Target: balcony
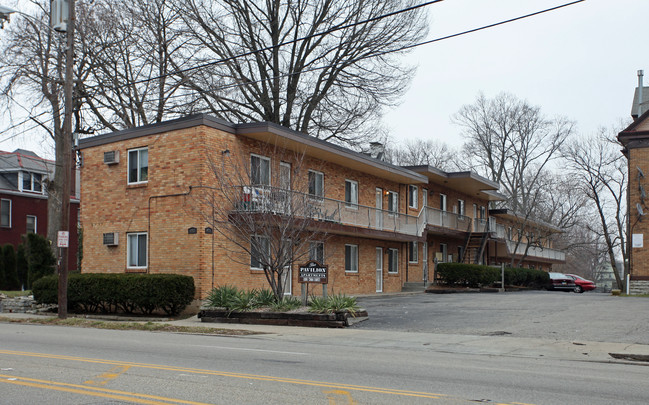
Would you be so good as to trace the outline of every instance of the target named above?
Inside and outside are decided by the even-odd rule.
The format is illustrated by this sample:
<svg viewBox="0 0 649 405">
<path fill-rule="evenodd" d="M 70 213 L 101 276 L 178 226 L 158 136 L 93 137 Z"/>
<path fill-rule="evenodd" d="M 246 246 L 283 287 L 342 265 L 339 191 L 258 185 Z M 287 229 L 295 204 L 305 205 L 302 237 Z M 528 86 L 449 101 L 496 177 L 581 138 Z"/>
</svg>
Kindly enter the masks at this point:
<svg viewBox="0 0 649 405">
<path fill-rule="evenodd" d="M 527 247 L 527 257 L 531 259 L 543 259 L 555 261 L 565 261 L 565 254 L 564 252 L 549 248 L 543 248 L 535 246 L 530 246 L 528 249 L 526 244 L 522 243 L 518 244 L 514 241 L 508 240 L 506 242 L 509 253 L 517 256 L 521 256 L 525 255 L 526 250 Z"/>
<path fill-rule="evenodd" d="M 425 225 L 443 228 L 449 230 L 454 230 L 463 232 L 467 232 L 470 230 L 472 219 L 465 215 L 461 215 L 429 207 L 426 207 L 424 219 L 427 224 Z"/>
<path fill-rule="evenodd" d="M 241 196 L 234 212 L 267 213 L 313 219 L 329 223 L 365 228 L 373 230 L 393 232 L 416 237 L 422 236 L 425 226 L 422 215 L 414 216 L 357 204 L 353 204 L 343 201 L 320 197 L 300 192 L 261 185 L 263 186 L 240 186 L 236 188 Z"/>
</svg>

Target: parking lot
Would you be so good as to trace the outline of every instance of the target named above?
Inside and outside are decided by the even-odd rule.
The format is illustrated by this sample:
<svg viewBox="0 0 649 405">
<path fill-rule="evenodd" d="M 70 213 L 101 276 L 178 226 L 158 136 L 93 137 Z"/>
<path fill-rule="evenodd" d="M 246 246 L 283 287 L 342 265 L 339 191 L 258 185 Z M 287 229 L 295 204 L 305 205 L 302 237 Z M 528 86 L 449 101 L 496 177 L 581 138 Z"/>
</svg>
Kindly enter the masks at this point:
<svg viewBox="0 0 649 405">
<path fill-rule="evenodd" d="M 575 341 L 581 340 L 590 341 L 649 344 L 649 298 L 633 297 L 617 297 L 602 293 L 592 293 L 576 294 L 571 292 L 525 291 L 523 292 L 434 294 L 426 293 L 411 295 L 364 297 L 358 299 L 359 305 L 368 310 L 369 319 L 352 326 L 356 328 L 434 333 L 493 336 L 497 335 Z"/>
</svg>

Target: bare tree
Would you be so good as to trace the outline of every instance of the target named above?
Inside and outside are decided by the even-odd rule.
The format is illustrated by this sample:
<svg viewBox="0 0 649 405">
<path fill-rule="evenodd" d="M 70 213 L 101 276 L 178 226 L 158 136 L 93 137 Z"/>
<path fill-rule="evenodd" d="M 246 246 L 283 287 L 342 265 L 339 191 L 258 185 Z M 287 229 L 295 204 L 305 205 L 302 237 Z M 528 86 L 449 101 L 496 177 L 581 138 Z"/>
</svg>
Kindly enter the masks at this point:
<svg viewBox="0 0 649 405">
<path fill-rule="evenodd" d="M 319 251 L 327 237 L 323 222 L 335 219 L 335 212 L 327 212 L 327 202 L 314 191 L 314 182 L 303 164 L 305 159 L 303 155 L 270 148 L 261 154 L 273 157 L 273 161 L 233 151 L 232 155 L 215 153 L 208 156 L 218 156 L 219 160 L 208 157 L 211 178 L 207 185 L 194 188 L 194 208 L 229 244 L 223 245 L 233 261 L 255 268 L 263 269 L 266 279 L 276 298 L 280 301 L 284 294 L 290 267 L 307 258 L 324 260 L 324 251 Z"/>
<path fill-rule="evenodd" d="M 627 179 L 627 170 L 625 158 L 619 151 L 621 147 L 613 135 L 609 135 L 610 131 L 601 128 L 599 135 L 571 142 L 563 150 L 563 154 L 567 162 L 571 174 L 580 181 L 581 188 L 593 205 L 598 222 L 588 224 L 588 230 L 596 234 L 604 240 L 607 254 L 615 276 L 618 288 L 623 289 L 623 281 L 618 270 L 617 258 L 621 257 L 624 268 L 624 276 L 628 275 L 628 248 L 626 238 L 627 212 L 626 201 Z"/>
<path fill-rule="evenodd" d="M 404 92 L 414 70 L 401 65 L 400 58 L 405 51 L 393 53 L 417 42 L 426 35 L 426 17 L 422 8 L 384 18 L 379 17 L 416 4 L 411 0 L 384 1 L 380 0 L 291 0 L 287 1 L 233 0 L 191 0 L 178 2 L 193 40 L 193 65 L 207 65 L 182 76 L 184 83 L 199 94 L 206 110 L 231 122 L 270 121 L 324 139 L 356 145 L 370 134 L 362 131 L 379 116 L 383 106 L 393 105 Z"/>
<path fill-rule="evenodd" d="M 428 165 L 446 171 L 451 171 L 459 168 L 453 165 L 458 161 L 454 157 L 454 152 L 447 144 L 431 139 L 427 140 L 419 139 L 405 142 L 403 145 L 397 145 L 391 148 L 386 151 L 387 160 L 391 163 L 401 166 L 409 166 Z"/>
</svg>

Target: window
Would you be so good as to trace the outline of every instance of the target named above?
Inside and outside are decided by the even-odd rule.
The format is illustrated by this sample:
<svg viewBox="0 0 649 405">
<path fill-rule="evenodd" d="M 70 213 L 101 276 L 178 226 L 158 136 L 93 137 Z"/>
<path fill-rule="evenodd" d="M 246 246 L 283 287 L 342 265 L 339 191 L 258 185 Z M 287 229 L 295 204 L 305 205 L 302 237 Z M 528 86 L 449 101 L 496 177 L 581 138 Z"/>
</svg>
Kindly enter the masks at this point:
<svg viewBox="0 0 649 405">
<path fill-rule="evenodd" d="M 409 244 L 409 262 L 412 263 L 417 263 L 418 261 L 418 242 L 416 241 L 411 241 Z"/>
<path fill-rule="evenodd" d="M 141 148 L 139 149 L 129 150 L 128 155 L 128 184 L 140 183 L 148 182 L 148 148 Z"/>
<path fill-rule="evenodd" d="M 22 190 L 27 191 L 42 192 L 42 175 L 38 173 L 21 172 L 22 180 Z"/>
<path fill-rule="evenodd" d="M 480 219 L 485 219 L 486 217 L 486 208 L 483 206 L 481 206 L 480 209 Z"/>
<path fill-rule="evenodd" d="M 410 208 L 414 208 L 415 210 L 418 206 L 418 187 L 414 185 L 409 185 L 408 188 L 408 199 L 409 199 L 408 203 Z"/>
<path fill-rule="evenodd" d="M 0 225 L 3 227 L 11 227 L 11 204 L 12 204 L 11 200 L 3 199 L 1 200 L 0 215 Z"/>
<path fill-rule="evenodd" d="M 263 262 L 267 261 L 270 254 L 270 241 L 268 237 L 260 236 L 253 236 L 251 239 L 251 258 L 250 265 L 251 269 L 263 270 L 264 266 Z"/>
<path fill-rule="evenodd" d="M 129 233 L 127 236 L 127 248 L 128 268 L 147 268 L 147 233 Z"/>
<path fill-rule="evenodd" d="M 398 192 L 388 191 L 388 211 L 391 213 L 397 213 L 398 211 Z"/>
<path fill-rule="evenodd" d="M 251 154 L 251 168 L 250 179 L 252 185 L 270 185 L 270 159 L 267 157 Z"/>
<path fill-rule="evenodd" d="M 324 196 L 323 190 L 324 188 L 324 174 L 320 172 L 309 170 L 308 177 L 309 195 L 321 198 Z"/>
<path fill-rule="evenodd" d="M 358 200 L 358 182 L 351 180 L 345 180 L 345 197 L 346 207 L 357 208 Z"/>
<path fill-rule="evenodd" d="M 345 272 L 358 272 L 358 245 L 345 245 Z"/>
<path fill-rule="evenodd" d="M 424 207 L 428 206 L 428 190 L 426 189 L 422 189 L 422 206 Z"/>
<path fill-rule="evenodd" d="M 389 248 L 388 251 L 388 273 L 389 273 L 393 274 L 398 273 L 398 249 L 393 248 Z"/>
<path fill-rule="evenodd" d="M 458 199 L 459 216 L 461 217 L 465 216 L 465 201 L 460 199 L 459 201 Z"/>
<path fill-rule="evenodd" d="M 443 211 L 447 211 L 447 196 L 444 194 L 440 194 L 440 210 Z"/>
<path fill-rule="evenodd" d="M 441 262 L 447 262 L 448 260 L 447 244 L 443 243 L 440 244 L 441 256 Z"/>
<path fill-rule="evenodd" d="M 29 233 L 36 233 L 37 231 L 37 216 L 27 215 L 26 220 L 26 232 Z"/>
<path fill-rule="evenodd" d="M 317 242 L 311 242 L 310 244 L 309 257 L 310 260 L 314 260 L 321 264 L 324 264 L 324 242 L 319 242 L 315 241 Z"/>
</svg>

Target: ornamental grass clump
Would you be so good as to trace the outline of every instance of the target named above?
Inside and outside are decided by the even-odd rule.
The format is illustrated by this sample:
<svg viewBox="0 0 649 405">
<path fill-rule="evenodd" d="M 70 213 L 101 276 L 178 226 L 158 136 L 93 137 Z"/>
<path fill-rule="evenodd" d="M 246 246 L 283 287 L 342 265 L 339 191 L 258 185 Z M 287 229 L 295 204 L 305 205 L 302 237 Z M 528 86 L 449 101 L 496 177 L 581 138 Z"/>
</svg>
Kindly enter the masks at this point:
<svg viewBox="0 0 649 405">
<path fill-rule="evenodd" d="M 316 313 L 324 313 L 347 312 L 354 316 L 360 308 L 357 304 L 355 297 L 351 297 L 340 294 L 336 295 L 333 295 L 326 298 L 312 296 L 309 305 L 309 311 Z"/>
</svg>

